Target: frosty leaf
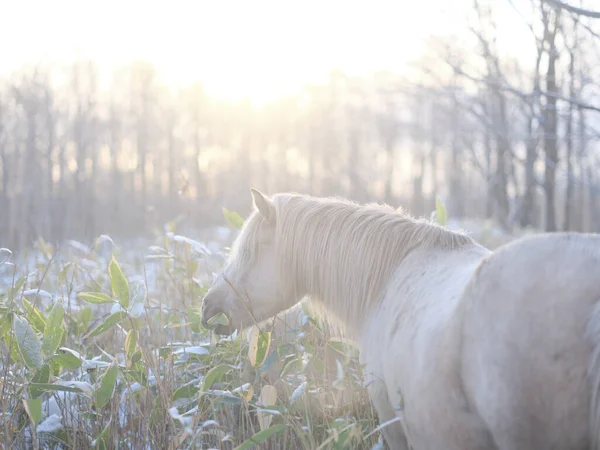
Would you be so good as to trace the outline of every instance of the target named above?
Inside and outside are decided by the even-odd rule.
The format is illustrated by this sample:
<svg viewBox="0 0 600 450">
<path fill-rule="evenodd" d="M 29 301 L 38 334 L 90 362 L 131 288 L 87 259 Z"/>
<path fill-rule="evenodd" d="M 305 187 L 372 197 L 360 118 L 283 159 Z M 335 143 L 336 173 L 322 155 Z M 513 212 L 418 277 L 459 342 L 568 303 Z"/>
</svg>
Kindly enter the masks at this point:
<svg viewBox="0 0 600 450">
<path fill-rule="evenodd" d="M 48 299 L 52 299 L 52 296 L 48 291 L 40 289 L 29 289 L 24 291 L 22 295 L 27 297 L 34 296 L 38 296 L 42 298 Z"/>
<path fill-rule="evenodd" d="M 251 383 L 245 383 L 245 384 L 233 390 L 232 392 L 238 395 L 243 398 L 247 401 L 251 400 L 254 394 L 254 389 Z"/>
<path fill-rule="evenodd" d="M 141 316 L 144 312 L 144 307 L 146 299 L 147 292 L 145 282 L 139 282 L 132 283 L 131 295 L 131 299 L 128 312 L 131 317 L 137 317 Z"/>
<path fill-rule="evenodd" d="M 23 401 L 25 409 L 30 419 L 34 425 L 38 423 L 42 418 L 42 399 L 38 398 L 24 399 Z"/>
<path fill-rule="evenodd" d="M 59 364 L 62 367 L 72 370 L 78 369 L 82 364 L 82 360 L 74 355 L 70 353 L 65 352 L 65 353 L 58 354 L 53 356 L 52 360 Z"/>
<path fill-rule="evenodd" d="M 116 384 L 118 372 L 118 367 L 114 364 L 112 364 L 105 373 L 101 380 L 100 385 L 96 390 L 94 394 L 94 403 L 97 410 L 101 409 L 109 402 L 113 395 Z"/>
<path fill-rule="evenodd" d="M 42 350 L 40 340 L 25 318 L 21 318 L 15 315 L 13 325 L 14 332 L 19 350 L 27 366 L 31 368 L 38 369 L 42 367 L 43 363 Z"/>
<path fill-rule="evenodd" d="M 72 388 L 80 390 L 83 393 L 91 397 L 93 396 L 93 394 L 94 390 L 92 385 L 87 382 L 81 381 L 62 381 L 61 385 L 68 388 Z"/>
<path fill-rule="evenodd" d="M 12 255 L 12 251 L 7 248 L 0 248 L 0 265 L 7 261 Z"/>
<path fill-rule="evenodd" d="M 290 398 L 290 404 L 295 404 L 303 395 L 306 390 L 307 385 L 307 381 L 304 381 L 295 389 Z"/>
<path fill-rule="evenodd" d="M 75 393 L 83 393 L 84 391 L 80 388 L 76 386 L 72 386 L 67 384 L 45 383 L 30 383 L 29 385 L 32 389 L 48 391 L 72 392 Z"/>
<path fill-rule="evenodd" d="M 188 347 L 183 347 L 173 351 L 173 354 L 179 354 L 188 353 L 198 355 L 207 355 L 210 353 L 208 349 L 204 347 L 200 346 L 192 346 Z"/>
<path fill-rule="evenodd" d="M 196 384 L 196 381 L 194 381 L 190 384 L 184 385 L 175 391 L 173 395 L 173 400 L 176 400 L 184 398 L 191 398 L 195 396 L 199 392 L 199 388 Z"/>
<path fill-rule="evenodd" d="M 36 372 L 31 381 L 29 388 L 30 396 L 32 398 L 36 398 L 42 395 L 43 390 L 37 389 L 31 386 L 31 384 L 36 383 L 48 383 L 50 378 L 50 368 L 48 364 L 44 364 L 41 369 Z"/>
<path fill-rule="evenodd" d="M 89 333 L 84 337 L 86 338 L 93 337 L 101 334 L 111 329 L 123 319 L 127 316 L 127 313 L 123 311 L 119 311 L 110 315 L 106 320 L 95 328 Z"/>
<path fill-rule="evenodd" d="M 53 307 L 48 317 L 43 336 L 43 345 L 42 349 L 45 356 L 48 357 L 52 356 L 57 350 L 65 330 L 63 326 L 64 308 L 61 303 L 56 303 Z"/>
<path fill-rule="evenodd" d="M 226 364 L 222 364 L 212 368 L 212 369 L 208 371 L 202 385 L 202 390 L 205 391 L 209 390 L 213 383 L 221 379 L 224 375 L 226 373 L 230 371 L 236 367 Z"/>
<path fill-rule="evenodd" d="M 45 326 L 47 320 L 43 313 L 33 304 L 26 299 L 22 297 L 22 302 L 24 309 L 27 313 L 27 319 L 35 330 L 41 333 L 45 330 Z"/>
<path fill-rule="evenodd" d="M 56 414 L 52 414 L 41 423 L 36 428 L 37 433 L 53 433 L 63 428 L 60 417 Z"/>
</svg>

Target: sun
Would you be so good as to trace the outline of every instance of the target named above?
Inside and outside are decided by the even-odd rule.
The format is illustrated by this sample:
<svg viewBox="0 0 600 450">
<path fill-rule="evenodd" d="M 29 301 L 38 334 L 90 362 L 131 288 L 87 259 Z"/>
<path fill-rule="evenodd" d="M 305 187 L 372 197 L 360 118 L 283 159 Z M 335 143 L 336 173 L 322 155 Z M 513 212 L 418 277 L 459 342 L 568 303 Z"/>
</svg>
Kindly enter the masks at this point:
<svg viewBox="0 0 600 450">
<path fill-rule="evenodd" d="M 410 17 L 397 2 L 375 0 L 367 2 L 347 2 L 332 0 L 325 2 L 310 0 L 294 3 L 275 0 L 255 0 L 242 2 L 230 1 L 185 3 L 187 11 L 180 18 L 185 21 L 194 18 L 195 24 L 176 23 L 162 35 L 169 35 L 173 47 L 162 45 L 158 42 L 152 46 L 152 54 L 163 72 L 170 75 L 176 83 L 184 83 L 192 79 L 201 79 L 208 94 L 227 99 L 247 99 L 259 104 L 264 103 L 299 90 L 303 85 L 323 79 L 332 69 L 351 74 L 361 74 L 380 69 L 396 69 L 419 54 L 427 28 Z M 412 14 L 421 14 L 416 9 Z"/>
</svg>

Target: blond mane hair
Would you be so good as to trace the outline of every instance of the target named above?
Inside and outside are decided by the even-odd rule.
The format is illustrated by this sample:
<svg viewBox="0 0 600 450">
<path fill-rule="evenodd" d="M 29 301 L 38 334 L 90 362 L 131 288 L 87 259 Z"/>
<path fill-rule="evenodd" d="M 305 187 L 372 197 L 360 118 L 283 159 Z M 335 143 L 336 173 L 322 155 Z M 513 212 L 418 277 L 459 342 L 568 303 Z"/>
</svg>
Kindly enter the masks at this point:
<svg viewBox="0 0 600 450">
<path fill-rule="evenodd" d="M 470 237 L 462 233 L 450 231 L 436 224 L 423 220 L 417 220 L 402 211 L 395 210 L 389 206 L 373 204 L 362 205 L 340 198 L 318 198 L 296 194 L 277 194 L 272 197 L 276 213 L 276 225 L 274 231 L 281 276 L 285 277 L 285 283 L 293 283 L 292 290 L 298 299 L 306 295 L 311 295 L 311 303 L 334 314 L 334 323 L 358 332 L 366 314 L 380 298 L 395 269 L 415 249 L 437 248 L 451 250 L 475 243 Z M 251 264 L 260 252 L 261 226 L 269 226 L 261 214 L 255 212 L 248 220 L 232 250 L 233 259 L 241 264 Z"/>
</svg>

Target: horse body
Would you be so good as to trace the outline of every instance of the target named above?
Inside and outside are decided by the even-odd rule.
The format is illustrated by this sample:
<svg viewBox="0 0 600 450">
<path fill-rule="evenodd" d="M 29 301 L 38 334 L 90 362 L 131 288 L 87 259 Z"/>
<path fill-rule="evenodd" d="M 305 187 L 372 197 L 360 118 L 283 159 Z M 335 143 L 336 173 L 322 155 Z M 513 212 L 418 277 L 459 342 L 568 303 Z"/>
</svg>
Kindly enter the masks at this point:
<svg viewBox="0 0 600 450">
<path fill-rule="evenodd" d="M 387 445 L 398 450 L 539 450 L 543 449 L 600 450 L 600 236 L 576 234 L 552 234 L 523 238 L 492 253 L 465 236 L 402 215 L 389 208 L 364 207 L 343 201 L 280 194 L 270 199 L 254 191 L 256 210 L 245 224 L 226 268 L 204 298 L 203 321 L 219 311 L 227 312 L 235 329 L 253 324 L 289 307 L 308 294 L 332 318 L 342 324 L 349 338 L 359 343 L 370 395 L 380 419 Z"/>
<path fill-rule="evenodd" d="M 600 349 L 600 237 L 575 234 L 552 234 L 520 239 L 493 254 L 478 246 L 447 252 L 415 252 L 401 263 L 363 334 L 361 350 L 373 402 L 383 422 L 398 417 L 402 421 L 388 425 L 383 431 L 391 448 L 408 449 L 405 437 L 414 449 L 528 449 L 583 450 L 595 448 L 600 430 L 597 411 L 590 411 L 590 399 L 598 387 L 598 353 Z"/>
<path fill-rule="evenodd" d="M 600 422 L 598 396 L 600 385 L 600 313 L 600 236 L 566 233 L 555 233 L 522 238 L 498 250 L 480 266 L 465 292 L 461 358 L 461 373 L 467 397 L 492 434 L 498 448 L 504 450 L 522 449 L 581 450 L 600 448 Z"/>
</svg>

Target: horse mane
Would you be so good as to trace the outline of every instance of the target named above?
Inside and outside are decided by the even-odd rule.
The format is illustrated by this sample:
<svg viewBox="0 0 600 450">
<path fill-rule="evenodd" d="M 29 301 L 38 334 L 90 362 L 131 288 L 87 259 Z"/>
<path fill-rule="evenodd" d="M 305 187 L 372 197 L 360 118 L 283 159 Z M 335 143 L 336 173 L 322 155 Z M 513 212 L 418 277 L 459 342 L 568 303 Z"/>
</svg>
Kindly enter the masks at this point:
<svg viewBox="0 0 600 450">
<path fill-rule="evenodd" d="M 275 236 L 281 275 L 294 284 L 293 291 L 299 298 L 310 294 L 312 304 L 322 311 L 342 333 L 359 331 L 368 312 L 381 297 L 396 268 L 415 249 L 436 248 L 450 250 L 473 244 L 473 240 L 465 234 L 448 230 L 438 225 L 422 219 L 418 220 L 406 213 L 386 205 L 371 204 L 361 205 L 345 199 L 335 198 L 318 198 L 297 194 L 276 194 L 272 198 L 276 211 Z M 257 235 L 260 228 L 259 220 L 251 220 L 242 241 L 255 243 L 245 249 L 246 258 L 252 258 L 251 252 L 259 251 Z"/>
</svg>

